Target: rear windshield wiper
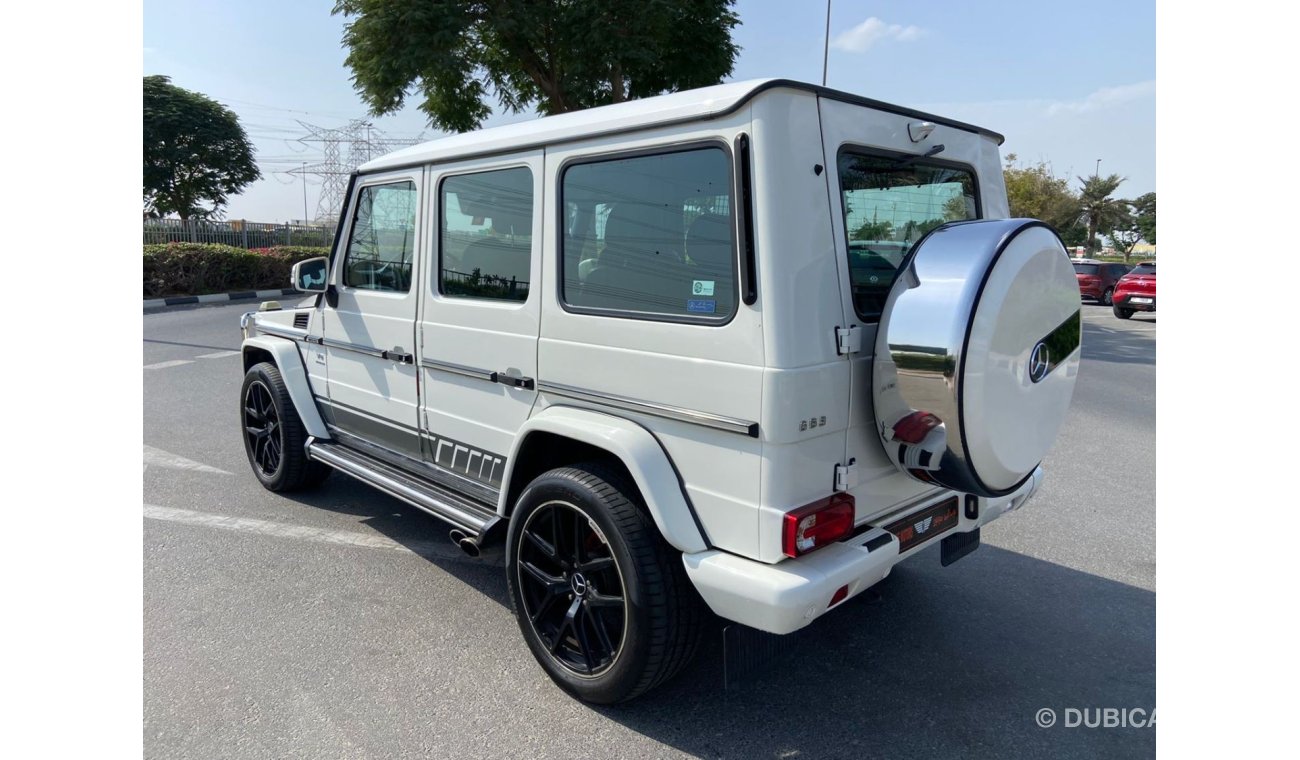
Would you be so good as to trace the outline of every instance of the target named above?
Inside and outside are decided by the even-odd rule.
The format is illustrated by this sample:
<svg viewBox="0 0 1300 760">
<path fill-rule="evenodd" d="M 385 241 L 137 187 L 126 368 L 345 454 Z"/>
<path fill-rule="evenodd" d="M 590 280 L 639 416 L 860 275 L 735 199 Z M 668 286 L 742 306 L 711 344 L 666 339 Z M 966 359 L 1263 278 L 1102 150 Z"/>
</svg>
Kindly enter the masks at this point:
<svg viewBox="0 0 1300 760">
<path fill-rule="evenodd" d="M 923 154 L 912 155 L 896 159 L 893 168 L 902 168 L 922 159 L 932 157 L 945 150 L 945 145 L 941 144 L 936 144 Z"/>
</svg>

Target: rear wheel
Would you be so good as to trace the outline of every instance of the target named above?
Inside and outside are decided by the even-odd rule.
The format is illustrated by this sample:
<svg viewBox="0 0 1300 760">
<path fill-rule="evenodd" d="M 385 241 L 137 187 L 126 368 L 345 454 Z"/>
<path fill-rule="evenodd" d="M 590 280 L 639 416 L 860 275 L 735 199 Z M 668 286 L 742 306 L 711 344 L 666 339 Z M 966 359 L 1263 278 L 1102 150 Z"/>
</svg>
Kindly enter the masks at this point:
<svg viewBox="0 0 1300 760">
<path fill-rule="evenodd" d="M 559 686 L 584 701 L 607 704 L 630 700 L 673 676 L 695 655 L 705 615 L 703 607 L 685 574 L 680 555 L 665 543 L 652 520 L 638 504 L 635 488 L 619 473 L 598 463 L 548 471 L 532 482 L 523 493 L 511 518 L 507 546 L 507 577 L 512 604 L 524 638 L 537 661 Z"/>
<path fill-rule="evenodd" d="M 273 491 L 288 491 L 315 486 L 324 480 L 331 471 L 326 465 L 308 459 L 304 448 L 307 434 L 277 367 L 268 361 L 253 366 L 246 374 L 241 390 L 241 419 L 245 448 L 251 468 L 264 487 Z"/>
<path fill-rule="evenodd" d="M 1113 312 L 1114 316 L 1120 319 L 1125 320 L 1130 319 L 1134 312 L 1133 309 L 1124 308 L 1117 306 L 1113 306 Z"/>
<path fill-rule="evenodd" d="M 1103 305 L 1113 305 L 1113 288 L 1106 288 L 1104 291 L 1100 300 Z"/>
</svg>

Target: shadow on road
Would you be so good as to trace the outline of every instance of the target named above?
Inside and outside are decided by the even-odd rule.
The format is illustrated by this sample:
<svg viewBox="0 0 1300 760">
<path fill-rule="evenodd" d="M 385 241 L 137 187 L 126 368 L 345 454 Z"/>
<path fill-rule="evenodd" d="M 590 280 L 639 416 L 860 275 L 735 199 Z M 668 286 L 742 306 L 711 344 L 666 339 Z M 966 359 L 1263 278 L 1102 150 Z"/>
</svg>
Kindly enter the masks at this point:
<svg viewBox="0 0 1300 760">
<path fill-rule="evenodd" d="M 1136 339 L 1129 334 L 1129 330 L 1107 327 L 1104 323 L 1088 322 L 1085 326 L 1083 337 L 1083 358 L 1099 361 L 1119 363 L 1132 363 L 1154 365 L 1156 361 L 1156 341 L 1149 338 Z M 1154 324 L 1155 318 L 1151 317 L 1148 321 Z M 1140 321 L 1136 317 L 1129 322 Z"/>
<path fill-rule="evenodd" d="M 486 597 L 509 609 L 503 567 L 503 561 L 499 547 L 488 549 L 482 558 L 476 559 L 464 555 L 447 537 L 450 525 L 352 478 L 335 473 L 317 490 L 280 494 L 286 498 L 314 508 L 361 518 L 360 523 L 398 543 L 479 591 Z"/>
<path fill-rule="evenodd" d="M 899 567 L 889 579 L 803 631 L 778 641 L 783 653 L 725 689 L 721 626 L 714 626 L 697 659 L 673 681 L 630 704 L 609 708 L 587 708 L 680 751 L 704 757 L 767 757 L 830 758 L 985 755 L 1006 756 L 1149 756 L 1155 752 L 1155 731 L 1136 728 L 1037 727 L 1035 713 L 1046 706 L 1062 717 L 1066 708 L 1154 708 L 1155 699 L 1155 593 L 987 545 L 949 569 L 939 568 L 937 546 Z M 339 478 L 320 491 L 293 496 L 304 505 L 362 517 L 365 525 L 403 544 L 496 603 L 509 606 L 501 564 L 430 555 L 427 546 L 443 538 L 447 525 L 349 479 Z"/>
<path fill-rule="evenodd" d="M 985 545 L 958 564 L 942 570 L 934 548 L 900 566 L 888 580 L 792 638 L 787 654 L 772 662 L 768 671 L 731 690 L 722 690 L 721 652 L 717 641 L 677 680 L 627 706 L 599 710 L 606 716 L 684 752 L 705 757 L 753 756 L 758 747 L 769 757 L 828 758 L 923 756 L 1149 756 L 1155 753 L 1155 730 L 1131 728 L 1038 728 L 1034 715 L 1045 706 L 1062 716 L 1066 707 L 1154 708 L 1155 698 L 1155 593 Z"/>
</svg>

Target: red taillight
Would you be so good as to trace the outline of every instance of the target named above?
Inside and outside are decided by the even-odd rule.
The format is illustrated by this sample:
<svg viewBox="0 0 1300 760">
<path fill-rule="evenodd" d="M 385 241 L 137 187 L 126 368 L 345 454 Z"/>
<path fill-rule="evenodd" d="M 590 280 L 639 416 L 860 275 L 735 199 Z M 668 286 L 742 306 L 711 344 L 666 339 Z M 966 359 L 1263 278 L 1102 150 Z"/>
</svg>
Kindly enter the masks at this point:
<svg viewBox="0 0 1300 760">
<path fill-rule="evenodd" d="M 942 422 L 938 417 L 929 412 L 917 411 L 908 415 L 893 425 L 893 439 L 910 444 L 918 444 L 922 442 L 930 431 L 939 426 Z"/>
<path fill-rule="evenodd" d="M 784 515 L 782 550 L 786 556 L 797 557 L 845 537 L 852 532 L 855 509 L 855 502 L 852 496 L 840 493 L 788 512 Z"/>
</svg>

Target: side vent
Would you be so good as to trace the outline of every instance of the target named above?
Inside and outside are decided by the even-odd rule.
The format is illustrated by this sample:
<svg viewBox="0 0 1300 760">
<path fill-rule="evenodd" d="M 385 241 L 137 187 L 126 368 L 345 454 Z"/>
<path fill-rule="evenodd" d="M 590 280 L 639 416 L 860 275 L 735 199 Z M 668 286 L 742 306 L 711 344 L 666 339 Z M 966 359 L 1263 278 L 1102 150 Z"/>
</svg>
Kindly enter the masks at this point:
<svg viewBox="0 0 1300 760">
<path fill-rule="evenodd" d="M 308 312 L 304 312 L 295 314 L 294 319 L 293 326 L 298 329 L 307 329 L 309 324 L 311 314 Z"/>
</svg>

